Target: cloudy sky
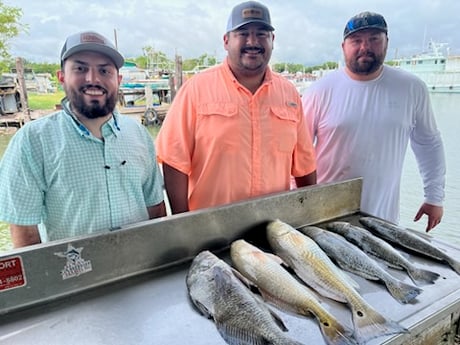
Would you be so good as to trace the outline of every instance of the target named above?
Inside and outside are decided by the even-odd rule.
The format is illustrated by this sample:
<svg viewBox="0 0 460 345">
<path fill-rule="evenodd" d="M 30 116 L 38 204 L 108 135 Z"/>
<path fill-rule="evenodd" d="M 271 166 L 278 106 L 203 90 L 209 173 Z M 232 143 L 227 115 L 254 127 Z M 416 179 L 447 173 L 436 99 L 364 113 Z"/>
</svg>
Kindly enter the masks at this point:
<svg viewBox="0 0 460 345">
<path fill-rule="evenodd" d="M 184 59 L 198 57 L 203 54 L 214 55 L 219 61 L 227 54 L 221 44 L 228 16 L 233 8 L 240 0 L 75 0 L 60 1 L 56 0 L 3 0 L 5 5 L 22 8 L 23 12 L 21 23 L 29 25 L 28 33 L 22 34 L 10 42 L 10 51 L 14 57 L 21 57 L 34 62 L 59 62 L 59 52 L 67 35 L 84 30 L 96 30 L 113 40 L 126 58 L 143 55 L 143 47 L 150 46 L 165 53 L 172 60 L 177 53 Z M 264 0 L 263 3 L 269 7 L 275 32 L 275 49 L 272 56 L 272 62 L 286 62 L 299 63 L 311 66 L 329 61 L 340 62 L 342 57 L 340 45 L 344 26 L 347 20 L 356 13 L 367 10 L 383 14 L 389 26 L 390 43 L 387 59 L 415 54 L 427 46 L 429 39 L 450 45 L 450 53 L 460 55 L 460 40 L 459 27 L 460 0 L 381 0 L 369 1 L 347 0 Z"/>
</svg>

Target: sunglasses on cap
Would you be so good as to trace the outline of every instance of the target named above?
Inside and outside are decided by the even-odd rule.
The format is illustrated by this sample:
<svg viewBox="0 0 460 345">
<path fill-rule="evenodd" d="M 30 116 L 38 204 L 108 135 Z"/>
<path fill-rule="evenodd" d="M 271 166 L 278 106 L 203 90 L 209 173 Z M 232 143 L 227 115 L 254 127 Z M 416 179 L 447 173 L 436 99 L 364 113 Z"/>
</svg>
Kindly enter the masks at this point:
<svg viewBox="0 0 460 345">
<path fill-rule="evenodd" d="M 381 15 L 375 13 L 365 12 L 352 17 L 345 26 L 344 33 L 344 39 L 355 32 L 366 29 L 378 29 L 386 33 L 387 31 L 387 24 L 385 20 Z"/>
</svg>

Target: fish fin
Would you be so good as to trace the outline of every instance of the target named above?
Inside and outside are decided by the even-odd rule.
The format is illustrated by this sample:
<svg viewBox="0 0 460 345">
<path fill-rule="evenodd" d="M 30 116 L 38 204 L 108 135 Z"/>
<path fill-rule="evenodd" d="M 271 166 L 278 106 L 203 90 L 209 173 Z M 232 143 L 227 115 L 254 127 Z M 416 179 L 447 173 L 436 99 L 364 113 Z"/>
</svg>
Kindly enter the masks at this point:
<svg viewBox="0 0 460 345">
<path fill-rule="evenodd" d="M 335 319 L 322 320 L 318 320 L 322 335 L 328 345 L 357 345 L 358 343 L 353 337 L 353 330 L 345 326 L 340 323 Z"/>
<path fill-rule="evenodd" d="M 295 315 L 301 315 L 309 317 L 313 316 L 313 314 L 309 311 L 304 309 L 300 310 L 296 307 L 289 303 L 284 302 L 278 298 L 277 298 L 268 292 L 264 290 L 260 290 L 262 296 L 264 300 L 274 305 L 280 309 L 287 312 L 291 313 Z M 322 303 L 319 301 L 318 299 L 318 303 Z"/>
<path fill-rule="evenodd" d="M 398 280 L 394 279 L 386 279 L 385 284 L 388 290 L 393 297 L 399 302 L 403 304 L 408 303 L 417 297 L 423 290 L 417 287 L 410 285 Z"/>
<path fill-rule="evenodd" d="M 408 272 L 407 273 L 414 283 L 419 284 L 427 283 L 432 284 L 441 276 L 438 273 L 414 267 L 411 267 L 406 270 Z"/>
<path fill-rule="evenodd" d="M 379 264 L 385 268 L 391 268 L 400 271 L 405 269 L 400 265 L 396 264 L 386 260 L 383 258 L 371 252 L 365 251 L 367 255 Z"/>
<path fill-rule="evenodd" d="M 202 315 L 209 319 L 212 318 L 212 314 L 205 305 L 196 300 L 192 299 L 192 301 L 194 305 Z"/>
<path fill-rule="evenodd" d="M 352 267 L 347 267 L 346 270 L 368 280 L 372 280 L 376 281 L 380 279 L 380 278 L 374 275 L 370 274 L 363 270 L 363 271 L 351 268 Z"/>
<path fill-rule="evenodd" d="M 450 257 L 446 257 L 445 260 L 457 274 L 460 274 L 460 262 Z"/>
<path fill-rule="evenodd" d="M 251 290 L 257 289 L 257 286 L 250 280 L 241 274 L 239 271 L 232 267 L 231 270 L 234 276 L 240 280 L 245 286 Z"/>
<path fill-rule="evenodd" d="M 271 316 L 280 329 L 284 332 L 287 332 L 288 330 L 287 326 L 285 325 L 283 321 L 277 313 L 269 306 L 267 306 Z"/>
<path fill-rule="evenodd" d="M 371 339 L 386 335 L 402 333 L 408 333 L 408 330 L 396 322 L 388 319 L 369 306 L 362 306 L 359 310 L 353 309 L 352 317 L 354 326 L 354 337 L 360 344 L 365 343 Z"/>
<path fill-rule="evenodd" d="M 277 255 L 272 253 L 266 252 L 265 251 L 265 255 L 269 257 L 269 258 L 273 260 L 280 265 L 282 265 L 288 267 L 288 266 L 284 261 L 284 260 Z"/>
<path fill-rule="evenodd" d="M 263 299 L 261 295 L 259 295 L 253 294 L 254 297 L 256 301 L 260 304 L 262 309 L 267 309 L 270 314 L 270 315 L 276 324 L 283 332 L 287 332 L 289 330 L 288 329 L 281 318 L 273 309 L 270 305 L 265 304 Z M 263 291 L 259 290 L 260 294 L 261 293 Z"/>
</svg>

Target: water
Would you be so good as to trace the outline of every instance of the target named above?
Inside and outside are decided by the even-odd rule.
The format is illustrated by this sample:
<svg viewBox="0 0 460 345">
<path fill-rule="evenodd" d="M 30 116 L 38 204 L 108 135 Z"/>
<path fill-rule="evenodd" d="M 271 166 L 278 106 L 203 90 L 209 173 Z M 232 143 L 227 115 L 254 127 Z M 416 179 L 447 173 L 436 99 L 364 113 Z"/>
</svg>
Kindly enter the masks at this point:
<svg viewBox="0 0 460 345">
<path fill-rule="evenodd" d="M 460 231 L 459 227 L 460 223 L 457 217 L 460 217 L 460 159 L 457 150 L 460 146 L 459 134 L 460 132 L 460 114 L 456 110 L 458 105 L 460 105 L 460 94 L 432 94 L 431 96 L 438 126 L 443 136 L 447 162 L 446 197 L 445 201 L 444 216 L 442 221 L 435 229 L 430 232 L 431 235 L 442 240 L 460 245 Z M 401 225 L 420 231 L 424 231 L 426 224 L 426 216 L 414 224 L 413 219 L 423 200 L 423 191 L 420 178 L 413 153 L 409 148 L 403 172 L 401 192 Z M 11 248 L 8 225 L 0 222 L 0 251 L 4 251 Z M 0 131 L 0 156 L 1 156 L 12 134 Z M 151 130 L 152 138 L 156 136 L 157 131 L 154 129 Z"/>
</svg>

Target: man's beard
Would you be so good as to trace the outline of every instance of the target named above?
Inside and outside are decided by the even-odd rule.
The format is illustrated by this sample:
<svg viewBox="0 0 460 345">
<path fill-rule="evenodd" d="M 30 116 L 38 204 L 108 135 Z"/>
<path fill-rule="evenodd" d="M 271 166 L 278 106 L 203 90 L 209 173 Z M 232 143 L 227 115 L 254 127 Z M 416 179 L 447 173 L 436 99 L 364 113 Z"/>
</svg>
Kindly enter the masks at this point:
<svg viewBox="0 0 460 345">
<path fill-rule="evenodd" d="M 377 56 L 374 54 L 367 54 L 368 57 L 372 57 L 374 59 L 370 62 L 361 62 L 361 63 L 358 61 L 359 57 L 353 60 L 350 59 L 347 63 L 347 66 L 350 71 L 356 74 L 363 75 L 367 75 L 371 74 L 375 72 L 380 68 L 384 61 L 384 56 Z"/>
<path fill-rule="evenodd" d="M 89 119 L 93 119 L 106 116 L 114 111 L 115 107 L 118 99 L 116 94 L 106 94 L 107 98 L 106 102 L 104 104 L 100 104 L 98 100 L 91 101 L 90 104 L 85 103 L 85 100 L 81 89 L 77 92 L 70 89 L 66 90 L 66 94 L 71 106 L 73 111 Z"/>
</svg>

